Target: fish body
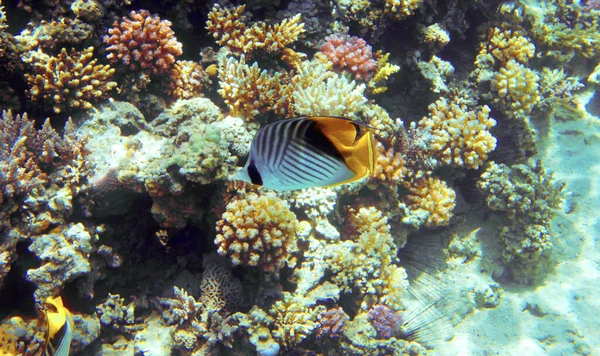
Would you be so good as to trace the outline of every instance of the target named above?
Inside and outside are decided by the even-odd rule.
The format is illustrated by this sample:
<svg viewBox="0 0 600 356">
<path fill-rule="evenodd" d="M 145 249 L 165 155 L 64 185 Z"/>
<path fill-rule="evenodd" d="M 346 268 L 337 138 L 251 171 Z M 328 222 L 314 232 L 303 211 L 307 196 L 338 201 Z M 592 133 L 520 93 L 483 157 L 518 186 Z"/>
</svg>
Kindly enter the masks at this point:
<svg viewBox="0 0 600 356">
<path fill-rule="evenodd" d="M 265 126 L 258 131 L 252 142 L 248 159 L 244 167 L 233 178 L 276 190 L 294 190 L 313 187 L 322 187 L 348 183 L 364 178 L 374 171 L 376 151 L 372 134 L 368 127 L 348 119 L 333 117 L 300 117 L 275 122 Z"/>
<path fill-rule="evenodd" d="M 73 335 L 74 323 L 70 312 L 63 304 L 61 297 L 54 298 L 50 297 L 46 300 L 47 304 L 53 305 L 56 311 L 45 311 L 45 314 L 47 322 L 47 335 L 46 346 L 43 355 L 46 356 L 68 356 L 70 352 L 70 347 Z M 52 342 L 50 341 L 53 339 L 57 339 Z"/>
</svg>

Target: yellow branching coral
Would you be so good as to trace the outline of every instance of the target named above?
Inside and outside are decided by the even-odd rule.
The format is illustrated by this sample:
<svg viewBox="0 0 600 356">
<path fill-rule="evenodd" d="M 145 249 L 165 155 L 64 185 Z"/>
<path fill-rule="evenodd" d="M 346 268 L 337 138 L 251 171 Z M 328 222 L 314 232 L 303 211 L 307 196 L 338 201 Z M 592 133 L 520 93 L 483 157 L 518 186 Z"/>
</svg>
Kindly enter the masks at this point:
<svg viewBox="0 0 600 356">
<path fill-rule="evenodd" d="M 397 20 L 402 20 L 406 18 L 415 14 L 416 10 L 420 7 L 424 0 L 385 0 L 385 6 L 384 10 L 385 14 L 394 18 Z"/>
<path fill-rule="evenodd" d="M 407 170 L 405 161 L 401 154 L 392 148 L 385 150 L 384 146 L 381 143 L 377 142 L 377 162 L 373 178 L 386 182 L 397 183 L 403 179 Z"/>
<path fill-rule="evenodd" d="M 289 44 L 295 42 L 300 34 L 304 32 L 304 24 L 300 22 L 300 14 L 285 20 L 278 24 L 268 26 L 262 22 L 255 23 L 249 29 L 245 23 L 245 19 L 243 15 L 245 9 L 245 5 L 235 7 L 231 10 L 222 8 L 218 5 L 215 5 L 208 14 L 208 20 L 206 24 L 206 28 L 213 36 L 218 44 L 225 45 L 235 52 L 242 53 L 248 53 L 256 49 L 261 48 L 271 53 L 279 52 Z"/>
<path fill-rule="evenodd" d="M 536 72 L 524 66 L 511 58 L 493 77 L 491 83 L 492 90 L 499 96 L 495 98 L 495 102 L 497 102 L 504 106 L 509 117 L 521 119 L 526 118 L 540 99 L 538 88 L 539 75 Z"/>
<path fill-rule="evenodd" d="M 201 91 L 208 77 L 201 65 L 192 61 L 177 61 L 170 71 L 169 80 L 169 94 L 178 99 L 192 99 L 190 98 L 201 96 Z"/>
<path fill-rule="evenodd" d="M 388 79 L 390 75 L 397 73 L 400 69 L 399 65 L 395 65 L 388 63 L 389 53 L 385 53 L 385 55 L 382 51 L 378 51 L 374 54 L 377 61 L 376 71 L 373 77 L 368 81 L 368 86 L 372 94 L 379 94 L 385 92 L 388 88 L 385 86 L 379 84 Z"/>
<path fill-rule="evenodd" d="M 406 273 L 402 267 L 397 266 L 397 247 L 391 235 L 387 217 L 374 207 L 361 208 L 355 213 L 351 212 L 349 227 L 355 230 L 358 236 L 345 241 L 326 245 L 323 252 L 325 262 L 334 274 L 332 280 L 343 290 L 349 290 L 354 287 L 359 288 L 364 298 L 360 306 L 365 309 L 375 303 L 382 303 L 394 308 L 400 307 L 402 292 L 407 289 Z"/>
<path fill-rule="evenodd" d="M 231 115 L 236 116 L 241 116 L 249 119 L 263 112 L 275 109 L 277 112 L 283 110 L 281 101 L 283 88 L 280 80 L 283 74 L 277 73 L 272 76 L 268 74 L 266 70 L 261 70 L 256 62 L 249 66 L 246 63 L 244 54 L 238 59 L 231 57 L 225 58 L 219 62 L 219 73 L 218 75 L 220 88 L 218 92 L 224 99 L 231 111 Z"/>
<path fill-rule="evenodd" d="M 456 195 L 453 189 L 449 187 L 445 182 L 435 177 L 417 179 L 409 188 L 409 193 L 406 198 L 409 208 L 411 214 L 416 213 L 424 213 L 426 217 L 423 224 L 427 227 L 435 227 L 447 225 L 453 215 L 453 210 L 455 206 L 455 201 Z"/>
<path fill-rule="evenodd" d="M 482 47 L 479 55 L 490 54 L 499 62 L 503 64 L 513 59 L 525 65 L 535 54 L 535 46 L 528 38 L 524 36 L 524 31 L 517 29 L 512 29 L 501 27 L 494 27 L 489 29 L 488 28 L 487 41 L 482 43 Z"/>
<path fill-rule="evenodd" d="M 296 232 L 298 221 L 295 216 L 289 209 L 289 205 L 283 200 L 273 195 L 264 195 L 250 194 L 242 198 L 236 198 L 227 205 L 226 212 L 222 214 L 222 219 L 217 222 L 217 236 L 214 243 L 218 246 L 218 253 L 222 255 L 229 255 L 235 265 L 241 264 L 261 267 L 266 271 L 276 271 L 292 260 L 292 254 L 296 249 Z"/>
<path fill-rule="evenodd" d="M 439 48 L 443 47 L 450 42 L 450 37 L 448 31 L 442 27 L 439 23 L 437 23 L 424 27 L 421 31 L 422 41 L 432 46 L 436 46 Z"/>
<path fill-rule="evenodd" d="M 41 101 L 45 106 L 52 107 L 55 112 L 59 113 L 68 108 L 88 109 L 92 107 L 92 102 L 107 96 L 109 91 L 116 87 L 117 83 L 109 80 L 115 70 L 108 65 L 97 65 L 97 59 L 93 59 L 93 46 L 80 52 L 72 49 L 69 54 L 64 47 L 57 57 L 50 56 L 40 51 L 34 52 L 24 60 L 33 66 L 35 74 L 25 74 L 30 87 L 29 93 L 34 101 Z"/>
<path fill-rule="evenodd" d="M 461 106 L 453 102 L 449 103 L 446 98 L 441 98 L 429 106 L 429 116 L 422 118 L 419 122 L 419 126 L 422 130 L 431 134 L 430 148 L 443 163 L 475 169 L 482 165 L 487 158 L 489 153 L 496 148 L 496 139 L 490 134 L 489 129 L 495 125 L 496 121 L 489 117 L 490 109 L 487 105 L 476 111 L 469 110 L 465 106 Z"/>
</svg>

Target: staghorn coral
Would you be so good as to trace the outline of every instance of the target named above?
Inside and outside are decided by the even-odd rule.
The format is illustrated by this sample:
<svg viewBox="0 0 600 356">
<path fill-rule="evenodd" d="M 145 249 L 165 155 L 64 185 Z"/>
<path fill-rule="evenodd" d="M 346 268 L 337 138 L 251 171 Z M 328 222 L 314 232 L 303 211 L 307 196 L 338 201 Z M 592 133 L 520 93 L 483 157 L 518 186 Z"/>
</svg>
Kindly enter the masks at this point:
<svg viewBox="0 0 600 356">
<path fill-rule="evenodd" d="M 416 225 L 423 225 L 427 227 L 437 227 L 447 225 L 453 215 L 453 210 L 455 206 L 456 195 L 453 189 L 449 187 L 445 182 L 435 177 L 424 177 L 412 182 L 408 188 L 409 192 L 405 199 L 406 201 L 407 211 L 403 220 L 405 223 L 414 224 L 413 219 L 417 219 Z"/>
<path fill-rule="evenodd" d="M 245 17 L 243 14 L 245 10 L 245 5 L 237 6 L 230 10 L 222 8 L 216 3 L 209 13 L 206 28 L 213 36 L 218 44 L 227 46 L 231 51 L 239 53 L 249 53 L 257 49 L 263 49 L 270 53 L 277 53 L 283 50 L 287 46 L 297 40 L 299 35 L 304 32 L 304 24 L 300 22 L 300 13 L 288 19 L 284 19 L 281 23 L 267 26 L 264 22 L 258 22 L 248 28 L 245 22 Z"/>
<path fill-rule="evenodd" d="M 487 158 L 489 153 L 496 148 L 496 139 L 488 132 L 496 123 L 495 119 L 489 118 L 490 108 L 486 105 L 476 112 L 454 102 L 450 103 L 446 98 L 441 98 L 428 107 L 429 116 L 422 118 L 418 124 L 420 129 L 430 134 L 432 139 L 429 143 L 431 151 L 439 158 L 442 163 L 457 166 L 462 166 L 472 169 L 477 169 Z"/>
<path fill-rule="evenodd" d="M 325 42 L 321 48 L 321 50 L 333 64 L 335 66 L 343 69 L 346 68 L 353 74 L 356 80 L 360 80 L 369 81 L 373 76 L 377 68 L 377 64 L 373 57 L 372 48 L 364 39 L 352 36 L 336 34 L 332 34 L 325 38 Z"/>
<path fill-rule="evenodd" d="M 296 243 L 296 231 L 298 222 L 294 214 L 290 211 L 287 203 L 273 195 L 259 195 L 251 193 L 243 197 L 236 198 L 227 204 L 226 211 L 217 223 L 217 235 L 215 241 L 220 255 L 229 255 L 234 265 L 241 265 L 258 266 L 269 272 L 277 271 L 287 263 L 291 263 L 293 253 L 297 250 Z"/>
<path fill-rule="evenodd" d="M 28 73 L 24 74 L 30 87 L 29 94 L 33 101 L 39 101 L 46 108 L 52 108 L 55 113 L 60 113 L 67 109 L 90 109 L 93 102 L 107 97 L 110 91 L 116 87 L 117 83 L 110 80 L 115 70 L 108 65 L 96 64 L 98 59 L 93 59 L 93 47 L 89 47 L 81 52 L 72 49 L 69 53 L 64 47 L 56 57 L 48 55 L 40 51 L 32 52 L 24 61 L 32 67 L 33 74 Z"/>
<path fill-rule="evenodd" d="M 169 72 L 168 83 L 169 87 L 168 94 L 177 99 L 190 99 L 195 97 L 202 96 L 201 91 L 203 87 L 209 80 L 208 75 L 200 64 L 192 61 L 185 61 L 177 60 Z"/>
<path fill-rule="evenodd" d="M 524 66 L 513 59 L 510 59 L 505 66 L 501 67 L 497 73 L 495 73 L 491 81 L 491 90 L 498 94 L 494 101 L 502 106 L 509 117 L 516 119 L 523 119 L 527 118 L 529 114 L 540 99 L 538 88 L 539 77 L 536 72 Z"/>
<path fill-rule="evenodd" d="M 107 49 L 108 53 L 107 58 L 113 63 L 122 62 L 129 70 L 146 72 L 157 74 L 167 72 L 174 64 L 177 56 L 182 55 L 182 44 L 176 40 L 175 34 L 171 29 L 171 22 L 167 20 L 162 20 L 156 15 L 152 15 L 145 9 L 138 12 L 130 11 L 129 18 L 125 17 L 120 21 L 114 21 L 114 27 L 108 30 L 109 35 L 104 36 L 103 41 L 108 45 Z"/>
<path fill-rule="evenodd" d="M 261 70 L 255 61 L 250 67 L 246 63 L 244 54 L 238 59 L 231 57 L 223 58 L 219 63 L 219 71 L 218 75 L 220 88 L 218 91 L 225 101 L 231 111 L 231 115 L 244 117 L 248 120 L 259 114 L 269 110 L 274 110 L 278 112 L 284 111 L 284 108 L 279 100 L 283 97 L 282 93 L 283 87 L 281 82 L 282 74 L 278 73 L 273 75 L 269 75 L 266 70 Z"/>
</svg>

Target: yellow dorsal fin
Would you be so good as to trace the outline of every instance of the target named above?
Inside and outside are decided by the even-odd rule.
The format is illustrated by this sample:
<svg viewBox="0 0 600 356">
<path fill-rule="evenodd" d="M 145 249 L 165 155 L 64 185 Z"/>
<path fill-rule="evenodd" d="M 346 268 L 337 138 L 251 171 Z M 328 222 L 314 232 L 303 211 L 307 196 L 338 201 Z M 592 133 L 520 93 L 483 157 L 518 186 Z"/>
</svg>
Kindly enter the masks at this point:
<svg viewBox="0 0 600 356">
<path fill-rule="evenodd" d="M 48 323 L 48 338 L 51 340 L 62 327 L 66 322 L 67 314 L 66 316 L 67 311 L 63 304 L 62 298 L 59 296 L 55 298 L 51 297 L 46 298 L 46 303 L 52 305 L 56 308 L 56 312 L 47 310 L 45 312 Z"/>
<path fill-rule="evenodd" d="M 372 133 L 362 125 L 347 119 L 328 117 L 315 117 L 311 119 L 318 123 L 318 127 L 321 131 L 332 143 L 344 158 L 346 164 L 352 171 L 356 173 L 356 176 L 339 184 L 348 183 L 362 178 L 375 171 L 375 144 Z M 358 138 L 361 128 L 365 129 L 361 136 Z"/>
</svg>

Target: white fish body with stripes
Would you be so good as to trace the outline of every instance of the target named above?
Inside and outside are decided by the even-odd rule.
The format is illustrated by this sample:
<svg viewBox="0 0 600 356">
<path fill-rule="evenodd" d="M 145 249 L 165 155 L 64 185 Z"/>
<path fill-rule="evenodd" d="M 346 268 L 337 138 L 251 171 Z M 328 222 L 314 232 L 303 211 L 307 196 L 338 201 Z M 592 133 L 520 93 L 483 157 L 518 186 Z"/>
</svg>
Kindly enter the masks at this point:
<svg viewBox="0 0 600 356">
<path fill-rule="evenodd" d="M 375 166 L 375 145 L 372 133 L 367 126 L 344 118 L 316 116 L 281 120 L 267 125 L 258 131 L 252 142 L 248 159 L 244 167 L 231 178 L 244 181 L 279 191 L 332 186 L 354 182 L 373 173 Z"/>
</svg>

